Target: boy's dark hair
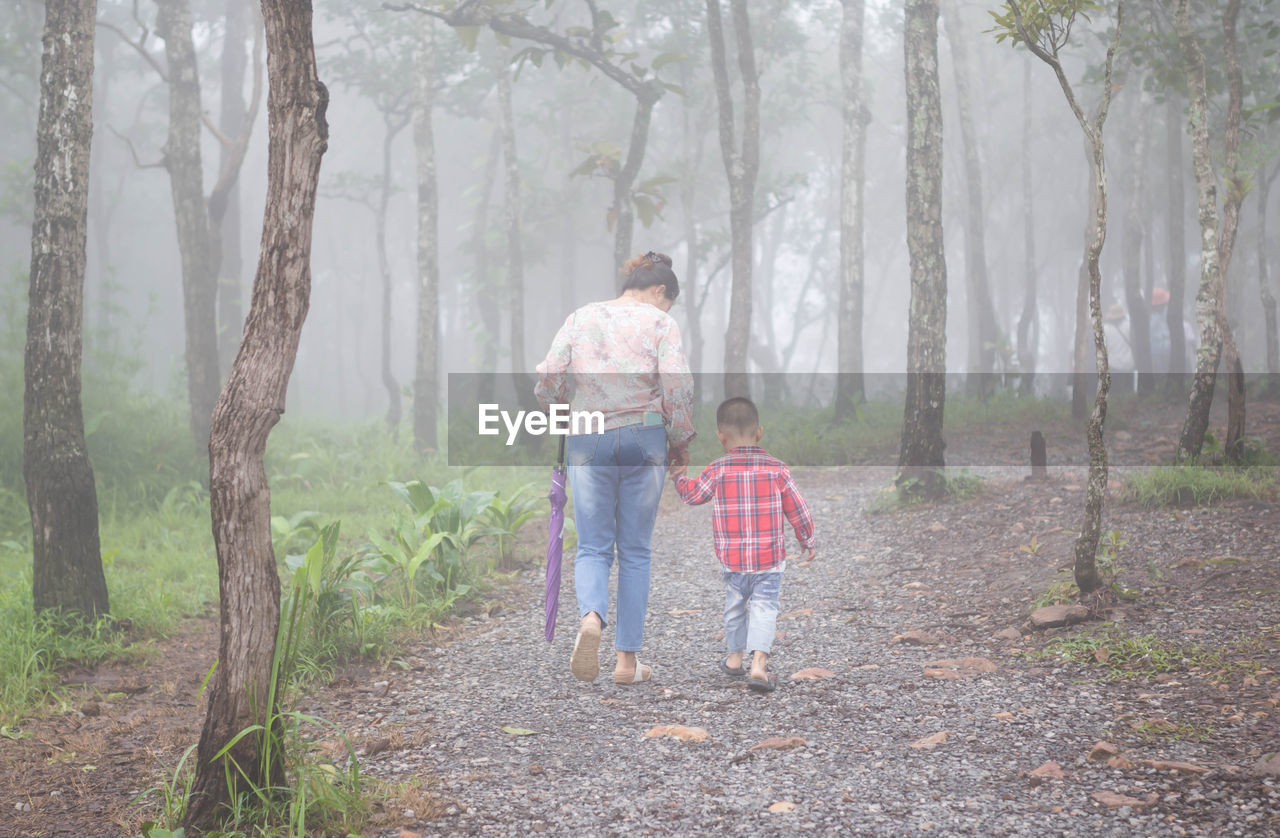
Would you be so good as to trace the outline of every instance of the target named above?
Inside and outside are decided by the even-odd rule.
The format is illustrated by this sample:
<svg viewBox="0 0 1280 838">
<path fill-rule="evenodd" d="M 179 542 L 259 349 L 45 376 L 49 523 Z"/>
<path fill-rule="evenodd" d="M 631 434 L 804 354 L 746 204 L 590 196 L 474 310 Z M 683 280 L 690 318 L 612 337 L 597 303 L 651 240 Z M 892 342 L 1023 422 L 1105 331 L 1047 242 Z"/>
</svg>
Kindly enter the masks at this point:
<svg viewBox="0 0 1280 838">
<path fill-rule="evenodd" d="M 759 425 L 759 416 L 757 408 L 750 399 L 743 397 L 733 397 L 722 402 L 717 409 L 716 418 L 718 429 L 724 432 L 735 432 L 741 435 L 747 435 L 753 432 Z"/>
</svg>

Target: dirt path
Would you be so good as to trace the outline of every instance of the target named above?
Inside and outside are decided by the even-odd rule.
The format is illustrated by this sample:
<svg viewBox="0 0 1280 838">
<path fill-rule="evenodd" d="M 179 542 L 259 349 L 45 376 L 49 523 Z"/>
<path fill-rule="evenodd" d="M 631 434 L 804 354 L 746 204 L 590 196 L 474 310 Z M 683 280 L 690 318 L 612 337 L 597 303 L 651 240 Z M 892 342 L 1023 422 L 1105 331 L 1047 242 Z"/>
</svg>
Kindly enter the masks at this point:
<svg viewBox="0 0 1280 838">
<path fill-rule="evenodd" d="M 987 483 L 981 496 L 964 502 L 871 515 L 867 507 L 892 474 L 882 469 L 805 470 L 796 475 L 818 518 L 821 558 L 810 567 L 788 569 L 773 667 L 782 684 L 772 696 L 758 697 L 720 673 L 722 592 L 711 548 L 709 508 L 684 508 L 667 492 L 655 537 L 654 582 L 643 659 L 655 668 L 654 682 L 624 689 L 606 678 L 583 686 L 567 672 L 575 618 L 570 561 L 555 644 L 542 641 L 539 568 L 532 566 L 499 606 L 462 621 L 452 642 L 408 650 L 405 669 L 354 670 L 301 705 L 339 725 L 364 753 L 365 772 L 393 791 L 374 834 L 600 834 L 788 834 L 802 829 L 823 834 L 1273 834 L 1280 825 L 1280 781 L 1250 777 L 1249 769 L 1280 740 L 1280 512 L 1270 503 L 1233 502 L 1212 509 L 1149 511 L 1108 504 L 1105 525 L 1123 533 L 1121 585 L 1142 592 L 1103 615 L 1171 661 L 1168 670 L 1108 682 L 1110 668 L 1037 656 L 1048 643 L 1098 632 L 1100 623 L 1002 638 L 997 633 L 1024 625 L 1028 603 L 1061 576 L 1081 507 L 1083 472 L 1063 467 L 1043 483 L 1025 482 L 1019 470 L 974 469 Z M 28 722 L 28 738 L 0 741 L 0 835 L 132 835 L 144 813 L 129 802 L 195 741 L 202 713 L 193 701 L 215 649 L 211 622 L 197 620 L 186 634 L 162 644 L 148 667 L 93 673 L 66 712 Z M 703 728 L 705 742 L 645 735 L 661 724 Z M 1086 758 L 1097 740 L 1112 742 L 1123 758 L 1109 765 Z M 830 673 L 814 680 L 789 677 L 812 667 Z M 751 749 L 775 736 L 787 747 Z"/>
</svg>

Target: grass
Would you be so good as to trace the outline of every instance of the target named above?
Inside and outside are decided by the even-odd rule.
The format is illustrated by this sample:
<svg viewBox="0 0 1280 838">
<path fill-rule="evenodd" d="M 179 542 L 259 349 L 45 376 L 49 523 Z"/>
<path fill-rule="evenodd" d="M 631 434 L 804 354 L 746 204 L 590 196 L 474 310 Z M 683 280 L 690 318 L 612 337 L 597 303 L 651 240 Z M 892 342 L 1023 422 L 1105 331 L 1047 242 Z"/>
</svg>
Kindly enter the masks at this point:
<svg viewBox="0 0 1280 838">
<path fill-rule="evenodd" d="M 1260 664 L 1246 656 L 1261 647 L 1257 641 L 1244 640 L 1228 646 L 1211 648 L 1198 644 L 1182 644 L 1162 639 L 1152 634 L 1130 634 L 1112 623 L 1104 623 L 1095 630 L 1052 640 L 1038 652 L 1032 653 L 1033 657 L 1066 661 L 1099 668 L 1105 672 L 1104 680 L 1109 682 L 1123 679 L 1154 678 L 1162 674 L 1194 672 L 1226 677 L 1235 674 L 1249 675 L 1257 672 Z"/>
<path fill-rule="evenodd" d="M 1269 466 L 1256 466 L 1245 468 L 1180 465 L 1147 469 L 1126 479 L 1120 497 L 1121 501 L 1153 509 L 1169 506 L 1209 506 L 1234 498 L 1274 500 L 1280 495 L 1280 469 Z"/>
</svg>

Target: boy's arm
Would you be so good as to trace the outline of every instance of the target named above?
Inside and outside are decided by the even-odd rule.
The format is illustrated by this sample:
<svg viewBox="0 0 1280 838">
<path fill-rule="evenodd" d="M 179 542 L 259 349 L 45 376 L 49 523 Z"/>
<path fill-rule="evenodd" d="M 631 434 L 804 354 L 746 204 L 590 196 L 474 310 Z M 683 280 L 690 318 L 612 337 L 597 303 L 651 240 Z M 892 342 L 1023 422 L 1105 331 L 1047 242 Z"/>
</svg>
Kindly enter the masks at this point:
<svg viewBox="0 0 1280 838">
<path fill-rule="evenodd" d="M 677 492 L 683 501 L 690 505 L 698 505 L 706 503 L 713 497 L 716 480 L 717 464 L 713 462 L 706 467 L 696 480 L 691 480 L 686 476 L 682 474 L 674 478 L 674 484 Z"/>
<path fill-rule="evenodd" d="M 793 527 L 797 538 L 807 551 L 815 550 L 814 524 L 810 510 L 798 489 L 787 467 L 783 466 L 780 475 L 782 508 L 787 519 Z"/>
</svg>

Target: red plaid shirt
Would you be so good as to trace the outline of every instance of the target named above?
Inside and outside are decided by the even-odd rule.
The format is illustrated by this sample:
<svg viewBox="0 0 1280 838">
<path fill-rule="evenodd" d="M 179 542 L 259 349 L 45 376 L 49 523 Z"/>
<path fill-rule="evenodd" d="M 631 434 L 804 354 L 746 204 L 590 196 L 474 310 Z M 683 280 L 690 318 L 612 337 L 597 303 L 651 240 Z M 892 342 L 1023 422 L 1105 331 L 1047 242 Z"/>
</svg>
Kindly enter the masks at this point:
<svg viewBox="0 0 1280 838">
<path fill-rule="evenodd" d="M 784 516 L 791 524 L 799 541 L 807 548 L 814 548 L 814 525 L 809 509 L 794 482 L 786 465 L 759 446 L 739 446 L 710 464 L 695 481 L 681 475 L 675 482 L 677 492 L 686 503 L 696 505 L 705 503 L 714 496 L 713 531 L 715 553 L 726 570 L 743 572 L 769 570 L 778 566 L 786 557 Z"/>
</svg>

